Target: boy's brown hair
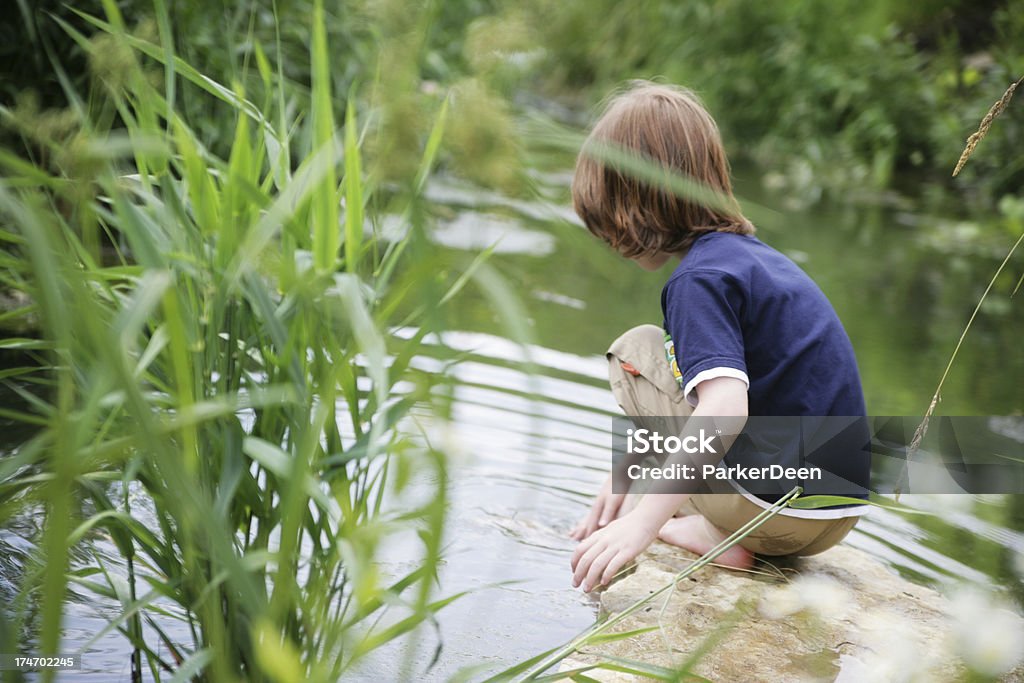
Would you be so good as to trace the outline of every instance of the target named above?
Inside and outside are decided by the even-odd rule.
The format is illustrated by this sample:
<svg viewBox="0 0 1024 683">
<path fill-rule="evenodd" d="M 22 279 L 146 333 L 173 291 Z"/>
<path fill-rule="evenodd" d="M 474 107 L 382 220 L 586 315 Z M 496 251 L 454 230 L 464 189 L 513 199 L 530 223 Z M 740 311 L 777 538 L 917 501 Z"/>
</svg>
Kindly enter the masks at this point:
<svg viewBox="0 0 1024 683">
<path fill-rule="evenodd" d="M 687 249 L 700 234 L 713 231 L 753 234 L 756 229 L 742 214 L 732 192 L 728 163 L 717 126 L 696 95 L 682 87 L 635 80 L 625 91 L 612 98 L 586 140 L 578 157 L 572 187 L 574 208 L 588 229 L 627 257 L 663 252 L 674 253 Z M 595 143 L 635 153 L 671 173 L 680 175 L 720 196 L 714 207 L 651 185 L 595 158 L 598 154 L 588 151 Z"/>
</svg>

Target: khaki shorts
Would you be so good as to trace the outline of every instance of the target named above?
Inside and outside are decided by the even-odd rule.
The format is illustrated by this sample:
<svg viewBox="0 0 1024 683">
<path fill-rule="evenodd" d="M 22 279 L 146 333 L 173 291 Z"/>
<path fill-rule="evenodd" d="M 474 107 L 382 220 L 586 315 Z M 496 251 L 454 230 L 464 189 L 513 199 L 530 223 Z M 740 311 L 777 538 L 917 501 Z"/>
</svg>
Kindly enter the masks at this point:
<svg viewBox="0 0 1024 683">
<path fill-rule="evenodd" d="M 643 325 L 630 330 L 614 341 L 607 352 L 611 390 L 617 401 L 627 415 L 641 420 L 646 417 L 689 416 L 692 410 L 670 369 L 666 356 L 663 329 L 653 325 Z M 844 517 L 836 519 L 812 519 L 789 516 L 780 513 L 771 518 L 738 543 L 756 554 L 776 556 L 783 555 L 811 555 L 819 553 L 839 543 L 857 523 L 859 516 Z M 680 510 L 681 514 L 699 514 L 722 533 L 729 535 L 762 512 L 762 508 L 737 493 L 699 493 L 691 496 Z M 622 369 L 622 362 L 628 363 L 638 375 Z"/>
</svg>

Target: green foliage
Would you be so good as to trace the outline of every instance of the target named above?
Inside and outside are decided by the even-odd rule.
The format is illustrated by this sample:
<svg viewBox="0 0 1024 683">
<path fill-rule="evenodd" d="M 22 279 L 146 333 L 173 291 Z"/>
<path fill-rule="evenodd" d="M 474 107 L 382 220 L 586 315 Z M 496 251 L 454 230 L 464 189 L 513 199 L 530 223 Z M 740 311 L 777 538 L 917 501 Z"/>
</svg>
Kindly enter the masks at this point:
<svg viewBox="0 0 1024 683">
<path fill-rule="evenodd" d="M 41 112 L 62 111 L 69 102 L 89 90 L 91 60 L 95 71 L 110 72 L 111 62 L 125 55 L 122 47 L 95 33 L 95 27 L 82 16 L 105 16 L 107 4 L 117 7 L 126 30 L 136 38 L 173 48 L 177 56 L 214 81 L 229 85 L 238 84 L 256 103 L 280 93 L 292 116 L 309 108 L 315 69 L 309 58 L 311 21 L 315 10 L 315 0 L 247 0 L 240 2 L 185 0 L 117 0 L 116 4 L 97 0 L 66 3 L 61 0 L 16 0 L 18 11 L 0 29 L 0 56 L 7 67 L 0 88 L 0 106 L 24 108 L 27 119 Z M 459 0 L 455 2 L 324 2 L 319 27 L 326 36 L 324 58 L 332 91 L 344 99 L 355 84 L 372 82 L 388 72 L 389 64 L 420 78 L 444 81 L 463 70 L 462 43 L 466 26 L 473 18 L 490 10 L 490 3 L 479 0 Z M 199 90 L 182 90 L 174 103 L 209 150 L 226 157 L 235 130 Z M 113 51 L 90 51 L 67 37 L 66 26 L 105 42 Z M 261 62 L 276 77 L 270 86 L 260 72 Z M 158 81 L 163 75 L 153 70 L 148 76 Z M 4 137 L 0 143 L 14 144 L 14 137 Z M 90 105 L 103 107 L 99 99 Z"/>
<path fill-rule="evenodd" d="M 329 41 L 317 0 L 313 16 L 311 116 L 291 104 L 278 67 L 258 63 L 263 105 L 255 106 L 241 86 L 229 89 L 176 55 L 168 44 L 129 34 L 113 3 L 106 3 L 106 20 L 83 19 L 101 32 L 90 37 L 65 21 L 69 37 L 87 54 L 107 105 L 76 110 L 73 131 L 34 130 L 34 141 L 53 163 L 38 167 L 4 151 L 0 237 L 9 250 L 4 283 L 30 295 L 32 304 L 17 313 L 38 315 L 43 335 L 31 348 L 42 363 L 12 369 L 32 387 L 27 410 L 10 413 L 39 429 L 0 469 L 1 521 L 38 507 L 45 513 L 39 568 L 19 577 L 17 607 L 2 617 L 3 650 L 17 652 L 27 630 L 38 628 L 40 653 L 56 653 L 69 591 L 92 591 L 118 604 L 122 612 L 109 623 L 131 642 L 133 676 L 145 669 L 157 680 L 201 674 L 210 680 L 335 680 L 376 648 L 415 630 L 454 598 L 433 598 L 447 499 L 446 456 L 412 430 L 413 413 L 445 420 L 445 379 L 409 368 L 425 335 L 443 329 L 443 307 L 475 274 L 436 252 L 425 237 L 421 192 L 437 158 L 446 109 L 443 103 L 428 140 L 418 139 L 419 161 L 409 182 L 380 199 L 363 173 L 356 99 L 349 97 L 342 135 L 335 130 L 337 99 L 329 61 Z M 199 93 L 234 125 L 225 157 L 212 150 L 177 104 Z M 419 561 L 405 576 L 385 582 L 374 562 L 381 545 L 411 525 L 420 533 Z M 122 555 L 117 563 L 95 554 L 88 567 L 72 560 L 103 530 Z M 387 244 L 366 233 L 385 210 L 401 217 L 404 237 Z M 170 23 L 157 2 L 158 35 L 168 41 Z M 400 502 L 415 481 L 424 488 L 411 504 Z M 417 330 L 409 339 L 388 334 L 399 324 Z M 168 633 L 168 620 L 181 622 L 173 633 L 192 633 L 186 642 Z"/>
<path fill-rule="evenodd" d="M 585 3 L 531 3 L 527 14 L 547 55 L 537 68 L 554 92 L 568 87 L 583 88 L 591 101 L 627 79 L 660 77 L 695 88 L 704 98 L 721 126 L 734 156 L 754 158 L 799 198 L 814 199 L 826 191 L 867 195 L 894 186 L 907 187 L 906 174 L 945 184 L 964 141 L 988 106 L 1023 71 L 1019 0 L 982 10 L 966 3 L 942 2 L 945 23 L 935 23 L 936 13 L 882 1 L 821 3 L 808 0 L 770 3 L 742 0 L 672 3 L 648 0 L 627 4 L 601 1 Z M 1003 193 L 1018 190 L 1024 178 L 1024 168 L 1010 141 L 1020 137 L 1024 124 L 1019 116 L 999 132 L 1004 139 L 989 146 L 987 163 L 970 178 L 986 194 L 988 207 Z M 517 2 L 510 14 L 522 17 L 522 6 Z"/>
<path fill-rule="evenodd" d="M 948 175 L 965 138 L 984 110 L 1024 69 L 1024 0 L 976 3 L 946 0 L 910 5 L 871 0 L 823 3 L 804 0 L 770 3 L 742 0 L 672 3 L 659 0 L 546 3 L 472 0 L 410 3 L 388 2 L 324 3 L 319 24 L 326 38 L 325 75 L 334 93 L 347 96 L 355 83 L 381 83 L 371 97 L 380 119 L 365 122 L 382 133 L 365 149 L 372 178 L 407 178 L 415 169 L 415 143 L 431 125 L 421 111 L 432 90 L 461 81 L 474 100 L 452 114 L 461 122 L 451 128 L 456 167 L 482 182 L 510 188 L 522 186 L 514 171 L 518 158 L 506 102 L 531 75 L 548 93 L 560 98 L 575 89 L 592 102 L 629 77 L 660 77 L 695 88 L 707 101 L 734 155 L 755 159 L 797 201 L 813 201 L 827 192 L 874 197 L 887 188 L 908 189 L 908 177 L 948 188 Z M 117 3 L 127 31 L 148 42 L 173 44 L 179 56 L 218 82 L 237 85 L 257 103 L 271 95 L 261 69 L 277 75 L 273 84 L 291 113 L 309 108 L 315 70 L 308 57 L 314 0 L 223 2 L 122 0 Z M 89 0 L 71 9 L 54 0 L 35 4 L 18 0 L 20 28 L 5 45 L 19 66 L 0 90 L 0 104 L 13 106 L 38 128 L 69 126 L 62 104 L 86 83 L 88 58 L 79 44 L 66 40 L 58 19 L 91 36 L 93 28 L 74 11 L 102 15 L 103 0 Z M 1011 152 L 1021 135 L 1020 117 L 1008 117 L 958 185 L 976 205 L 990 208 L 1005 194 L 1018 191 L 1024 176 L 1024 162 Z M 227 156 L 233 132 L 200 92 L 184 90 L 175 103 L 210 151 Z M 91 61 L 94 71 L 116 77 L 125 53 L 114 44 Z"/>
</svg>

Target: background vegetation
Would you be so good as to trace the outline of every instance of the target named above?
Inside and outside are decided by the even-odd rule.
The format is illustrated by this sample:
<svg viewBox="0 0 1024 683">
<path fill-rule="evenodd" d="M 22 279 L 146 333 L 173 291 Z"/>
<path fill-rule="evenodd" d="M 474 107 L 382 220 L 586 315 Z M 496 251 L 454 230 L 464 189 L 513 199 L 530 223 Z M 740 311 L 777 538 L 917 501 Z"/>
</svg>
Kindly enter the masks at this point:
<svg viewBox="0 0 1024 683">
<path fill-rule="evenodd" d="M 938 198 L 948 195 L 976 209 L 992 208 L 1004 195 L 1017 193 L 1024 178 L 1024 162 L 1012 152 L 1022 137 L 1020 120 L 1005 121 L 987 142 L 988 153 L 965 171 L 965 182 L 950 184 L 948 170 L 956 161 L 965 136 L 998 94 L 1024 70 L 1024 9 L 1019 0 L 821 3 L 805 0 L 769 4 L 745 0 L 674 3 L 646 0 L 626 5 L 609 1 L 556 3 L 468 0 L 440 3 L 386 1 L 378 3 L 328 3 L 325 13 L 332 87 L 344 97 L 355 83 L 382 82 L 384 98 L 425 83 L 453 85 L 472 77 L 486 83 L 488 94 L 522 99 L 528 91 L 565 103 L 591 105 L 627 78 L 660 76 L 701 92 L 721 124 L 734 158 L 751 158 L 800 201 L 813 201 L 829 191 L 879 200 L 887 188 Z M 311 84 L 307 50 L 311 0 L 255 0 L 243 3 L 167 0 L 170 33 L 180 57 L 220 83 L 240 83 L 257 102 L 263 85 L 254 67 L 260 50 L 300 105 Z M 65 86 L 84 92 L 88 81 L 86 55 L 51 17 L 57 17 L 88 33 L 92 31 L 73 10 L 57 0 L 17 1 L 22 21 L 7 22 L 3 57 L 12 66 L 0 93 L 6 105 L 20 102 L 29 112 L 66 106 Z M 184 91 L 180 105 L 210 148 L 224 152 L 231 136 L 210 101 L 200 93 Z M 155 42 L 159 31 L 150 0 L 119 0 L 130 30 Z M 403 141 L 431 119 L 407 101 L 392 103 L 390 137 Z M 102 14 L 102 0 L 86 0 L 74 8 L 93 15 Z"/>
</svg>

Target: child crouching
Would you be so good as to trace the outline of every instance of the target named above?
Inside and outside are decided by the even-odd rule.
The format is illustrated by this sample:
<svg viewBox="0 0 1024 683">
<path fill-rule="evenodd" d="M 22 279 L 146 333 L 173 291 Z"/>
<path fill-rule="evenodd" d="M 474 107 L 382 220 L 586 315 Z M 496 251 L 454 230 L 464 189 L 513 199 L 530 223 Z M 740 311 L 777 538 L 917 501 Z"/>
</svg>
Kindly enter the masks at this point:
<svg viewBox="0 0 1024 683">
<path fill-rule="evenodd" d="M 760 241 L 732 195 L 728 164 L 715 122 L 693 94 L 682 88 L 641 81 L 613 99 L 594 127 L 578 158 L 572 190 L 575 210 L 591 232 L 646 270 L 656 270 L 672 259 L 679 262 L 662 291 L 663 328 L 647 324 L 624 333 L 607 350 L 613 395 L 628 416 L 694 418 L 765 416 L 863 416 L 866 410 L 853 348 L 833 308 L 816 284 L 790 259 Z M 755 495 L 733 481 L 728 493 L 666 492 L 643 496 L 632 506 L 626 504 L 626 492 L 614 491 L 610 476 L 585 519 L 571 533 L 580 543 L 573 557 L 574 584 L 587 591 L 607 582 L 656 538 L 702 555 L 772 504 L 771 496 Z M 851 505 L 819 510 L 784 509 L 717 559 L 719 563 L 741 568 L 750 566 L 754 555 L 812 555 L 837 544 L 853 527 L 867 506 Z M 714 192 L 718 199 L 699 201 L 681 197 L 623 173 L 597 159 L 601 145 L 623 149 Z M 871 456 L 865 448 L 826 454 L 826 468 L 866 492 Z"/>
</svg>

